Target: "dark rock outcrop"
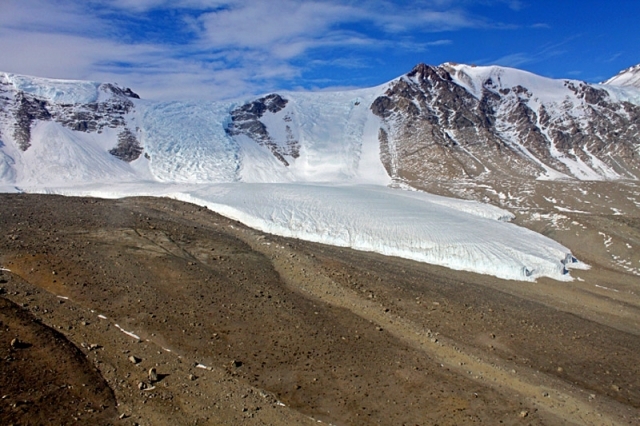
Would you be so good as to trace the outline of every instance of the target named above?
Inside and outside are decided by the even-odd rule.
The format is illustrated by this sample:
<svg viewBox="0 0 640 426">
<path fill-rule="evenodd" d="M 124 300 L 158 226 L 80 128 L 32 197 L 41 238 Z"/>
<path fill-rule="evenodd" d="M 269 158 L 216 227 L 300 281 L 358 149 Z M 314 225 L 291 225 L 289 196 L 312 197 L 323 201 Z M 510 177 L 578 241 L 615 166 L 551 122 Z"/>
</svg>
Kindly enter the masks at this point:
<svg viewBox="0 0 640 426">
<path fill-rule="evenodd" d="M 290 125 L 285 124 L 285 141 L 277 141 L 270 135 L 267 127 L 260 119 L 267 113 L 275 114 L 281 111 L 286 107 L 288 100 L 283 98 L 277 94 L 271 94 L 241 106 L 231 111 L 231 121 L 226 129 L 227 134 L 232 136 L 244 135 L 253 140 L 259 145 L 265 147 L 282 163 L 286 166 L 290 165 L 286 158 L 287 157 L 294 159 L 299 157 L 299 152 L 300 146 L 294 135 Z M 288 123 L 292 120 L 290 115 L 286 115 L 283 119 L 283 123 Z"/>
<path fill-rule="evenodd" d="M 134 133 L 130 129 L 126 128 L 118 135 L 118 142 L 117 146 L 109 151 L 110 154 L 126 162 L 131 162 L 139 158 L 143 151 L 143 149 L 139 143 Z"/>
<path fill-rule="evenodd" d="M 129 88 L 122 88 L 113 84 L 105 83 L 100 86 L 100 89 L 106 92 L 117 96 L 126 97 L 137 99 L 140 99 L 140 96 L 134 92 Z"/>
<path fill-rule="evenodd" d="M 47 107 L 47 102 L 24 94 L 23 92 L 18 92 L 15 98 L 15 104 L 14 117 L 15 121 L 13 137 L 21 150 L 26 151 L 31 144 L 31 129 L 32 123 L 36 120 L 42 120 L 46 121 L 51 119 L 51 115 Z"/>
</svg>

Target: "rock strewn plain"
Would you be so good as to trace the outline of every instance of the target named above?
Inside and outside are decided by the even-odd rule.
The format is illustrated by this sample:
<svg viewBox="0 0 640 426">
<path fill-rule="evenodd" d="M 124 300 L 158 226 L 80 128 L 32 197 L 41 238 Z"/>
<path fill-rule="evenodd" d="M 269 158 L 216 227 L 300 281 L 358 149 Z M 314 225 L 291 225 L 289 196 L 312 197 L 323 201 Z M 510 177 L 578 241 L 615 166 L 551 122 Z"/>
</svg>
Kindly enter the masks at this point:
<svg viewBox="0 0 640 426">
<path fill-rule="evenodd" d="M 0 423 L 37 423 L 44 406 L 57 424 L 310 424 L 319 421 L 338 425 L 397 424 L 445 425 L 462 424 L 637 424 L 640 419 L 640 304 L 635 293 L 621 294 L 594 287 L 593 282 L 607 276 L 600 267 L 572 273 L 585 281 L 520 283 L 446 269 L 404 260 L 266 235 L 196 206 L 167 199 L 135 198 L 113 201 L 38 195 L 1 195 L 0 228 L 0 255 L 3 307 L 1 320 Z M 9 369 L 21 369 L 27 387 L 7 387 Z M 43 362 L 51 372 L 50 388 L 35 380 Z M 85 359 L 69 373 L 69 364 L 80 351 Z M 25 318 L 40 334 L 24 331 Z M 87 395 L 70 392 L 74 390 L 97 389 Z M 15 337 L 26 347 L 11 347 Z"/>
</svg>

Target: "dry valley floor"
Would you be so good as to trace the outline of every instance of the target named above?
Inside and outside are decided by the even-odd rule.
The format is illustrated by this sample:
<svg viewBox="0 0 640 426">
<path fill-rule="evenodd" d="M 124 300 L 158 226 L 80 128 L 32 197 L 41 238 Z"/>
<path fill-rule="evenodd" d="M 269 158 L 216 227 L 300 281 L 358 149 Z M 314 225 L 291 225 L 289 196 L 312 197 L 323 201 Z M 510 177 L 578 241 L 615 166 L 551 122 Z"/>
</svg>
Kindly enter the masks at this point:
<svg viewBox="0 0 640 426">
<path fill-rule="evenodd" d="M 229 425 L 283 425 L 325 423 L 339 425 L 498 425 L 635 425 L 640 423 L 640 302 L 638 277 L 600 269 L 597 256 L 584 247 L 580 254 L 595 266 L 589 271 L 573 271 L 574 282 L 540 280 L 536 283 L 513 282 L 389 257 L 267 235 L 193 205 L 165 199 L 137 198 L 114 200 L 7 194 L 0 196 L 0 408 L 0 424 Z"/>
</svg>

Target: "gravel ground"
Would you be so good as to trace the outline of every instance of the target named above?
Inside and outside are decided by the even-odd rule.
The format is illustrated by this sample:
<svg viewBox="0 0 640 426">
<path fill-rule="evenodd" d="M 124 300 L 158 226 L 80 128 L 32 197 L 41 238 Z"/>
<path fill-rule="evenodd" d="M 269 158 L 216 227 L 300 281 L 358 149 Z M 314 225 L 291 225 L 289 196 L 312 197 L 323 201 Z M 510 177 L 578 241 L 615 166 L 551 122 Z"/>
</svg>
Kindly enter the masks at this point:
<svg viewBox="0 0 640 426">
<path fill-rule="evenodd" d="M 592 270 L 572 273 L 581 279 L 567 284 L 543 279 L 536 283 L 518 283 L 389 257 L 267 235 L 193 205 L 165 199 L 141 198 L 106 200 L 53 196 L 0 194 L 0 288 L 0 424 L 253 424 L 285 425 L 324 422 L 337 425 L 584 424 L 639 424 L 640 416 L 640 301 L 633 291 L 608 292 L 592 284 L 609 276 L 622 288 L 637 290 L 638 278 L 600 269 L 594 253 Z"/>
</svg>

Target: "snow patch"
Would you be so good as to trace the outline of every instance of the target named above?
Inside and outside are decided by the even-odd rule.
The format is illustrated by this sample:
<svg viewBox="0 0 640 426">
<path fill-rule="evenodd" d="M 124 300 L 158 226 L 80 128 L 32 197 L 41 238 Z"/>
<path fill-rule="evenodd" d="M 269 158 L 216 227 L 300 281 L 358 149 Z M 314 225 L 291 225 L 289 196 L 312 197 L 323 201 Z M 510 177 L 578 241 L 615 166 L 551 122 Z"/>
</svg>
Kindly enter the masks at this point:
<svg viewBox="0 0 640 426">
<path fill-rule="evenodd" d="M 141 340 L 139 336 L 138 336 L 132 332 L 127 331 L 122 328 L 117 324 L 115 324 L 116 329 L 117 328 L 125 334 L 129 336 L 138 340 Z"/>
</svg>

